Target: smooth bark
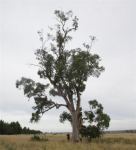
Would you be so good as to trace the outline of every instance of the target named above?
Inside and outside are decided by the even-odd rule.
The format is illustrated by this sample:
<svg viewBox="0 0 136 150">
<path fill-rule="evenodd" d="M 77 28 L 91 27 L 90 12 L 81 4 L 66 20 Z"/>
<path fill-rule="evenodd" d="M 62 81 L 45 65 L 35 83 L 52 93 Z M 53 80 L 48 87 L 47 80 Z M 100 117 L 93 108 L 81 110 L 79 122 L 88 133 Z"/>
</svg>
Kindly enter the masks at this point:
<svg viewBox="0 0 136 150">
<path fill-rule="evenodd" d="M 78 142 L 79 140 L 79 132 L 78 123 L 78 119 L 76 111 L 73 111 L 72 114 L 72 138 L 73 142 Z"/>
</svg>

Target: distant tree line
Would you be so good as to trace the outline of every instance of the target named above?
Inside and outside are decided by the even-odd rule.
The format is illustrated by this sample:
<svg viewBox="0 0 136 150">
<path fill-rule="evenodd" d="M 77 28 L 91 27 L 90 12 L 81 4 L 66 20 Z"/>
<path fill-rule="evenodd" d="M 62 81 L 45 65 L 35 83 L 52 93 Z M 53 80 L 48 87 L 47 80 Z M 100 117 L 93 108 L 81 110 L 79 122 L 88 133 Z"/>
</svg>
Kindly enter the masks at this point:
<svg viewBox="0 0 136 150">
<path fill-rule="evenodd" d="M 105 133 L 113 133 L 111 134 L 116 133 L 136 133 L 136 130 L 130 130 L 132 129 L 128 130 L 121 130 L 109 131 L 105 131 Z"/>
<path fill-rule="evenodd" d="M 43 133 L 41 131 L 37 130 L 32 130 L 26 127 L 22 128 L 19 122 L 18 121 L 9 123 L 5 122 L 2 120 L 0 120 L 0 133 L 1 135 L 5 135 L 9 134 L 7 135 L 20 134 L 36 134 Z"/>
</svg>

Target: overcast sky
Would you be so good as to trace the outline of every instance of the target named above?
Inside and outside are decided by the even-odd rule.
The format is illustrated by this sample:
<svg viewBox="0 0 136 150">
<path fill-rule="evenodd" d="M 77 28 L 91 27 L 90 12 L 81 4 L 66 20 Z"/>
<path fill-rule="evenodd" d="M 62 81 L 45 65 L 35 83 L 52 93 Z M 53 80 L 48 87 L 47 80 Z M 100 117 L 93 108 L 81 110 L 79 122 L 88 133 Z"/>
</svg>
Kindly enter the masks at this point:
<svg viewBox="0 0 136 150">
<path fill-rule="evenodd" d="M 98 78 L 90 78 L 87 83 L 87 87 L 82 97 L 82 103 L 83 109 L 87 109 L 88 105 L 87 101 L 96 98 L 104 107 L 104 111 L 111 116 L 110 130 L 131 129 L 136 129 L 136 1 L 134 0 L 11 0 L 0 0 L 0 76 L 0 119 L 10 122 L 11 121 L 19 121 L 22 126 L 27 126 L 31 128 L 38 129 L 45 131 L 71 131 L 70 123 L 63 124 L 59 123 L 59 114 L 63 110 L 55 111 L 57 110 L 52 110 L 43 116 L 41 120 L 38 124 L 32 124 L 29 122 L 32 111 L 33 101 L 28 102 L 26 97 L 24 97 L 23 92 L 16 89 L 15 84 L 16 80 L 21 78 L 22 76 L 29 77 L 33 79 L 37 79 L 37 73 L 36 75 L 37 68 L 30 66 L 31 63 L 35 63 L 35 58 L 34 51 L 40 47 L 39 38 L 37 34 L 37 30 L 44 29 L 45 33 L 48 32 L 48 26 L 52 26 L 55 22 L 54 9 L 60 9 L 65 11 L 72 10 L 79 19 L 79 29 L 75 34 L 72 44 L 72 48 L 79 47 L 88 40 L 89 35 L 93 35 L 97 37 L 97 39 L 93 46 L 93 52 L 97 53 L 101 56 L 102 60 L 101 64 L 105 67 L 105 72 Z"/>
</svg>

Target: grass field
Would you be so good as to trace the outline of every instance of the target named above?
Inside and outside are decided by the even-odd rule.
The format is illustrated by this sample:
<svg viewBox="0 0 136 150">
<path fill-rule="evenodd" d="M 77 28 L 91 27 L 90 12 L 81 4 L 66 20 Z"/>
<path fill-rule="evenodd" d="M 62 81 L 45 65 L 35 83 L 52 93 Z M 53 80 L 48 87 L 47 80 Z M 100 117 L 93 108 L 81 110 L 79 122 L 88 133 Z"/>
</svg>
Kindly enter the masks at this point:
<svg viewBox="0 0 136 150">
<path fill-rule="evenodd" d="M 93 141 L 90 143 L 86 141 L 82 141 L 82 143 L 78 143 L 76 144 L 71 142 L 67 142 L 66 139 L 66 135 L 62 134 L 52 135 L 54 134 L 47 135 L 48 141 L 32 141 L 30 135 L 11 135 L 9 136 L 5 135 L 1 135 L 0 138 L 0 150 L 136 150 L 136 134 L 129 134 L 124 133 L 120 134 L 106 134 L 100 139 L 91 140 Z"/>
</svg>

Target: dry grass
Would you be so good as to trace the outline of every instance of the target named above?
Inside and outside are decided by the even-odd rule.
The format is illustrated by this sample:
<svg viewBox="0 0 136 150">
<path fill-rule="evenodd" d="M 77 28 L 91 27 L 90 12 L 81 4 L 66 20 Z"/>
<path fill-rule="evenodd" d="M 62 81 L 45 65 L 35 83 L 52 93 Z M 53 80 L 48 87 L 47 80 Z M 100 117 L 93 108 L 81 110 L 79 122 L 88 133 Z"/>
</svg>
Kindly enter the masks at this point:
<svg viewBox="0 0 136 150">
<path fill-rule="evenodd" d="M 90 143 L 84 141 L 81 143 L 74 144 L 74 143 L 66 141 L 66 135 L 51 135 L 51 134 L 46 137 L 50 140 L 48 141 L 40 141 L 42 142 L 31 141 L 31 136 L 29 135 L 13 135 L 9 136 L 5 135 L 4 136 L 0 136 L 0 150 L 136 150 L 136 134 L 127 134 L 124 133 L 120 134 L 107 134 L 105 135 L 100 139 L 91 140 L 93 141 Z"/>
</svg>

